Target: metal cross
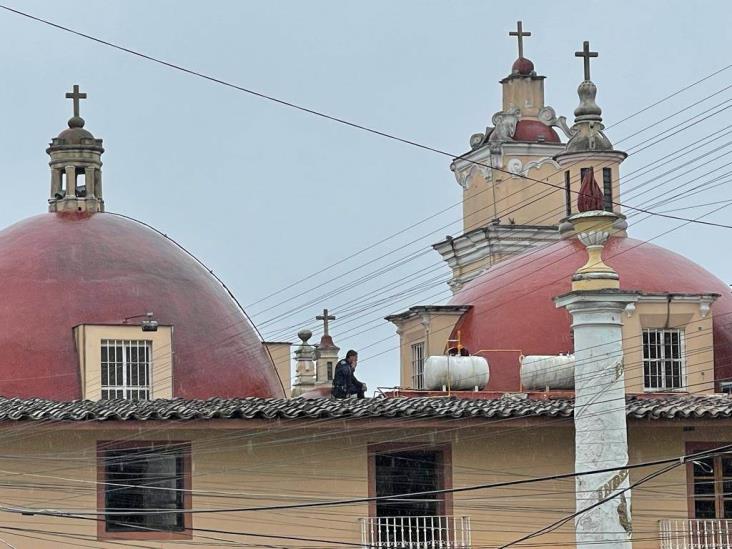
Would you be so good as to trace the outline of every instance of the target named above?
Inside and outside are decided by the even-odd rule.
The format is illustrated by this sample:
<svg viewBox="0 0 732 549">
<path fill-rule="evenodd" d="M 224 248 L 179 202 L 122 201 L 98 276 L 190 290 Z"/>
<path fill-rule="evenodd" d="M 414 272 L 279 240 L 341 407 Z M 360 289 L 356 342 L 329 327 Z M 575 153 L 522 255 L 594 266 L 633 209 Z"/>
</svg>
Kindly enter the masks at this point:
<svg viewBox="0 0 732 549">
<path fill-rule="evenodd" d="M 79 100 L 88 98 L 86 92 L 79 92 L 79 85 L 74 84 L 73 88 L 73 92 L 67 92 L 65 95 L 66 98 L 73 100 L 73 109 L 75 117 L 79 117 Z"/>
<path fill-rule="evenodd" d="M 315 316 L 316 320 L 322 320 L 324 324 L 324 330 L 323 335 L 329 335 L 329 320 L 334 320 L 337 318 L 333 315 L 329 315 L 328 309 L 324 309 L 322 315 Z"/>
<path fill-rule="evenodd" d="M 509 32 L 509 36 L 514 36 L 518 37 L 518 46 L 519 58 L 523 58 L 523 37 L 531 36 L 531 32 L 523 32 L 522 25 L 522 21 L 517 21 L 517 31 L 513 31 Z"/>
<path fill-rule="evenodd" d="M 589 41 L 583 41 L 583 50 L 575 53 L 576 57 L 584 57 L 584 79 L 589 82 L 590 78 L 590 58 L 594 57 L 598 57 L 598 53 L 590 51 Z"/>
</svg>

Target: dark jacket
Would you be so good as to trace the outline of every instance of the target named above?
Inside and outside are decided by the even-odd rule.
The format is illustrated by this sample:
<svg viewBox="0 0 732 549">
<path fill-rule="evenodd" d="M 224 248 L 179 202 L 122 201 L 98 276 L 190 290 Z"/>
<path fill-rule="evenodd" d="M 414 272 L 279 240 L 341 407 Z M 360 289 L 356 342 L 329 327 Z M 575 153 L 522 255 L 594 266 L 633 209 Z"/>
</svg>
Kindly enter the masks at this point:
<svg viewBox="0 0 732 549">
<path fill-rule="evenodd" d="M 351 395 L 363 395 L 363 384 L 356 379 L 351 366 L 344 358 L 337 363 L 333 380 L 332 396 L 335 398 L 346 398 Z"/>
</svg>

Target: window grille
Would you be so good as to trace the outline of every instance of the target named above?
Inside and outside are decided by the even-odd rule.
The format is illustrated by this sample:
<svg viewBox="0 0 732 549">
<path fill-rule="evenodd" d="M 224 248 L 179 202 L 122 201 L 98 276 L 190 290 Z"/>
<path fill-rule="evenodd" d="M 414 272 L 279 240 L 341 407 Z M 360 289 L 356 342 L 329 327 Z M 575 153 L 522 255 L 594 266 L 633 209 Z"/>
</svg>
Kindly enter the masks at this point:
<svg viewBox="0 0 732 549">
<path fill-rule="evenodd" d="M 724 454 L 718 456 L 694 460 L 693 466 L 694 488 L 694 519 L 732 519 L 732 494 L 729 489 L 732 484 L 732 454 Z"/>
<path fill-rule="evenodd" d="M 145 400 L 150 399 L 151 385 L 151 342 L 138 340 L 102 340 L 101 347 L 101 399 L 116 399 Z"/>
<path fill-rule="evenodd" d="M 661 391 L 682 389 L 686 386 L 685 379 L 684 330 L 672 329 L 643 329 L 643 355 L 644 377 L 644 389 L 654 391 Z"/>
<path fill-rule="evenodd" d="M 412 382 L 412 387 L 415 389 L 424 389 L 424 342 L 411 344 L 411 356 Z"/>
<path fill-rule="evenodd" d="M 332 360 L 327 362 L 327 367 L 326 371 L 327 375 L 327 380 L 332 382 L 333 378 L 333 364 Z"/>
</svg>

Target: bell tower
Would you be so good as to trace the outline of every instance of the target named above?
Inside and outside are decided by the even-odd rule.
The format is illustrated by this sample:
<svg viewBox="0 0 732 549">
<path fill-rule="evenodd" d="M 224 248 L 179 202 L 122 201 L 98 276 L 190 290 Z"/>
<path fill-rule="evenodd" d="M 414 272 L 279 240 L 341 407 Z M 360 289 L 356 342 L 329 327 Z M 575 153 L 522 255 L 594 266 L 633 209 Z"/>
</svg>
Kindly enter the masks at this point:
<svg viewBox="0 0 732 549">
<path fill-rule="evenodd" d="M 46 151 L 50 155 L 51 185 L 49 201 L 49 212 L 77 212 L 92 213 L 104 211 L 102 187 L 101 156 L 104 151 L 101 139 L 96 139 L 85 127 L 85 120 L 80 116 L 79 100 L 86 99 L 87 94 L 79 91 L 79 86 L 74 84 L 72 92 L 66 93 L 66 98 L 73 100 L 73 115 L 68 121 L 68 128 L 62 131 L 57 137 L 53 138 Z"/>
<path fill-rule="evenodd" d="M 450 167 L 463 191 L 463 233 L 433 245 L 452 269 L 452 278 L 448 283 L 454 293 L 487 268 L 536 246 L 553 242 L 558 239 L 557 227 L 563 215 L 563 197 L 561 189 L 543 183 L 561 183 L 561 171 L 554 157 L 565 149 L 555 128 L 568 131 L 564 117 L 557 117 L 554 109 L 544 103 L 544 76 L 537 74 L 534 63 L 524 55 L 524 38 L 532 36 L 518 20 L 515 31 L 507 33 L 517 39 L 518 55 L 508 75 L 500 80 L 502 91 L 502 107 L 491 118 L 492 125 L 470 137 L 470 151 L 454 159 Z"/>
</svg>

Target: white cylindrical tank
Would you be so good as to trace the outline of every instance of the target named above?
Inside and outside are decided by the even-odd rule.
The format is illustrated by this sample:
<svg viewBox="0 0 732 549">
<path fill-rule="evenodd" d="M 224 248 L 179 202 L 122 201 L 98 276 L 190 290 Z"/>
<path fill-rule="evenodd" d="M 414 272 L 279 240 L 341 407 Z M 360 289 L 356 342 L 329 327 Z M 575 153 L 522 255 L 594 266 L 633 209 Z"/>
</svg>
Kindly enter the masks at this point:
<svg viewBox="0 0 732 549">
<path fill-rule="evenodd" d="M 574 379 L 575 359 L 574 355 L 536 355 L 523 357 L 521 361 L 520 375 L 522 388 L 526 390 L 545 390 L 550 389 L 570 390 L 574 389 Z"/>
<path fill-rule="evenodd" d="M 488 384 L 489 376 L 489 365 L 485 358 L 477 356 L 431 356 L 424 363 L 424 376 L 425 388 L 429 390 L 443 390 L 443 387 L 452 390 L 466 390 L 483 389 Z"/>
</svg>

